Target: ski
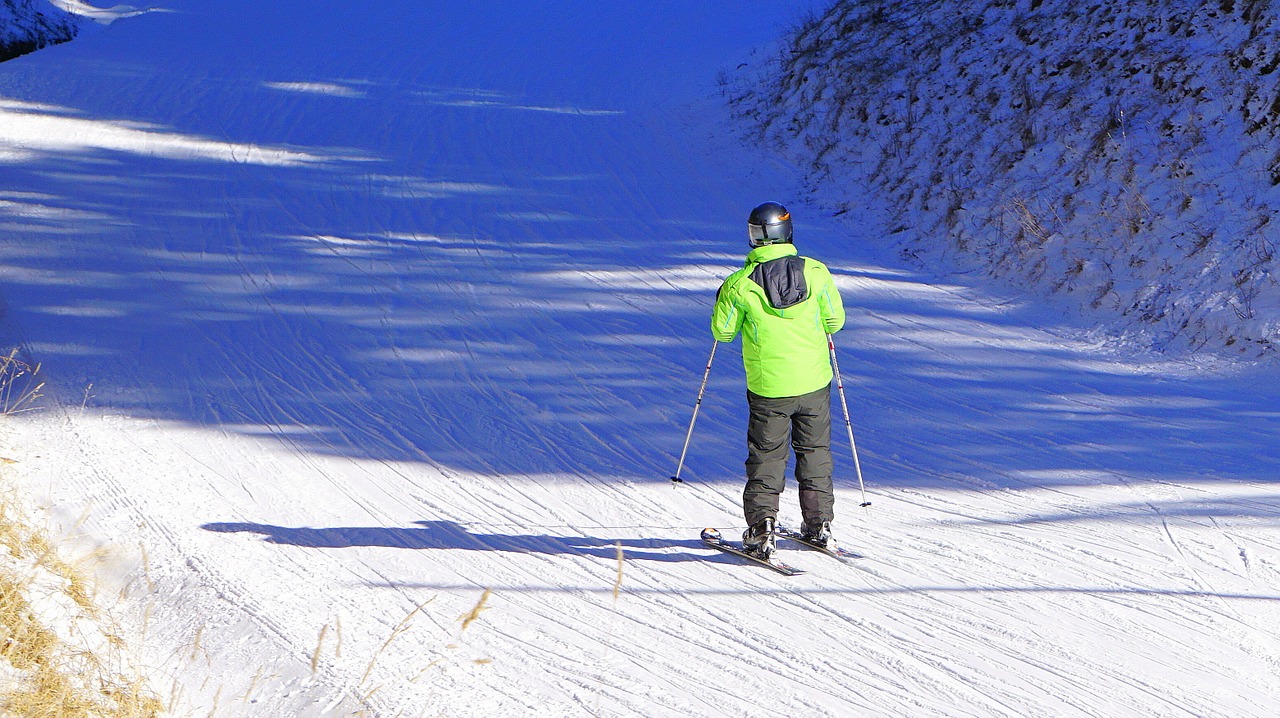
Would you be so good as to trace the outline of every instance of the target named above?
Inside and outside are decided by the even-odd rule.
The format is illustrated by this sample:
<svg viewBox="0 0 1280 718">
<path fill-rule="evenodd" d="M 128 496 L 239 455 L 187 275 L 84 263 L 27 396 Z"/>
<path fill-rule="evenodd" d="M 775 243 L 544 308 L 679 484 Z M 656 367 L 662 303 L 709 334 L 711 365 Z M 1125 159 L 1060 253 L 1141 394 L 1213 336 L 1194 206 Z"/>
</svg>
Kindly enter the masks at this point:
<svg viewBox="0 0 1280 718">
<path fill-rule="evenodd" d="M 837 544 L 834 548 L 829 546 L 822 546 L 812 543 L 805 539 L 802 533 L 789 528 L 778 526 L 775 533 L 781 537 L 797 543 L 809 549 L 821 552 L 843 561 L 849 561 L 866 558 L 864 555 L 842 548 Z"/>
<path fill-rule="evenodd" d="M 744 558 L 772 569 L 784 575 L 791 576 L 801 575 L 805 572 L 775 559 L 766 559 L 748 552 L 728 541 L 723 538 L 718 529 L 712 528 L 705 528 L 701 534 L 701 538 L 705 545 L 739 557 Z"/>
</svg>

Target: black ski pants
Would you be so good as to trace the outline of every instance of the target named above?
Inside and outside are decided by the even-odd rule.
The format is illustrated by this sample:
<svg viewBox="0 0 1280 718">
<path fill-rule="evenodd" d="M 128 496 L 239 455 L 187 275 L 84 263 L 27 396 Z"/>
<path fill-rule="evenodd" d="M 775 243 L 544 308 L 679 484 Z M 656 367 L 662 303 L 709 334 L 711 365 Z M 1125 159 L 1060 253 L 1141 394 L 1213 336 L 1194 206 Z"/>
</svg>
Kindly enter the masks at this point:
<svg viewBox="0 0 1280 718">
<path fill-rule="evenodd" d="M 788 441 L 795 454 L 795 474 L 799 489 L 799 499 L 803 521 L 811 526 L 834 518 L 834 498 L 832 476 L 830 386 L 796 397 L 768 398 L 749 392 L 748 455 L 746 462 L 747 483 L 744 492 L 744 515 L 750 527 L 767 518 L 776 518 L 785 484 L 785 472 L 789 456 Z"/>
</svg>

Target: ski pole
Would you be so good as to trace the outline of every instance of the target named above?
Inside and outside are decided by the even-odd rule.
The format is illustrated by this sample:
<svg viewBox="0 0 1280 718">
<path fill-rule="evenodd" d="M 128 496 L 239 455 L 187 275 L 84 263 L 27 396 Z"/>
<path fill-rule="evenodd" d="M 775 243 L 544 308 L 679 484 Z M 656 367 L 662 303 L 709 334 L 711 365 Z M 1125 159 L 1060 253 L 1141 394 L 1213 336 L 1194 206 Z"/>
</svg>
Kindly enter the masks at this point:
<svg viewBox="0 0 1280 718">
<path fill-rule="evenodd" d="M 862 496 L 862 502 L 859 506 L 866 507 L 870 506 L 871 502 L 867 500 L 864 481 L 859 462 L 849 411 L 846 400 L 832 335 L 828 334 L 828 342 L 838 390 L 846 422 L 854 463 L 855 470 Z"/>
<path fill-rule="evenodd" d="M 695 405 L 675 474 L 670 477 L 673 484 L 684 483 L 680 477 L 687 451 L 703 397 L 716 350 L 720 342 L 715 341 L 712 347 Z"/>
</svg>

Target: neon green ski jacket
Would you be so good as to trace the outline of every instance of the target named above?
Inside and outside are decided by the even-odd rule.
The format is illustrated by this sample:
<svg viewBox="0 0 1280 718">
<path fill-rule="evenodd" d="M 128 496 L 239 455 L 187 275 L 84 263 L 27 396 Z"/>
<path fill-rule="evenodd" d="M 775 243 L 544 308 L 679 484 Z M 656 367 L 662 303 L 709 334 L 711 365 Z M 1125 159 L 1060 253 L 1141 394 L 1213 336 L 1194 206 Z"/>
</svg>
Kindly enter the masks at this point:
<svg viewBox="0 0 1280 718">
<path fill-rule="evenodd" d="M 816 391 L 830 384 L 833 376 L 826 336 L 842 329 L 846 312 L 827 266 L 816 260 L 799 256 L 792 244 L 773 244 L 754 249 L 747 256 L 744 268 L 727 277 L 718 292 L 712 315 L 711 330 L 716 341 L 731 342 L 740 332 L 748 389 L 755 394 L 771 398 L 797 396 Z"/>
</svg>

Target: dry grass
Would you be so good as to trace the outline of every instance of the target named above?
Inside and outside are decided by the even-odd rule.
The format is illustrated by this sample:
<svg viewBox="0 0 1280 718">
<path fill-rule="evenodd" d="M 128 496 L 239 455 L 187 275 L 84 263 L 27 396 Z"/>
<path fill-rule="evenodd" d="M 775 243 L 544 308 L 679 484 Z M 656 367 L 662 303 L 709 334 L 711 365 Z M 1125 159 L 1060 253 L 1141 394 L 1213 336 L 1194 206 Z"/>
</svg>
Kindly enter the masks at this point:
<svg viewBox="0 0 1280 718">
<path fill-rule="evenodd" d="M 154 718 L 170 714 L 186 714 L 192 706 L 176 674 L 163 702 L 124 656 L 126 646 L 107 611 L 98 608 L 89 562 L 102 559 L 101 554 L 70 562 L 47 533 L 33 526 L 32 513 L 18 494 L 6 485 L 4 468 L 16 462 L 0 456 L 0 715 L 38 718 Z M 22 362 L 16 352 L 0 357 L 0 424 L 11 414 L 38 409 L 43 383 L 39 381 L 39 367 Z M 434 599 L 418 604 L 400 621 L 370 659 L 351 697 L 365 704 L 384 687 L 372 680 L 376 667 L 390 646 L 411 629 L 413 621 Z M 313 677 L 325 671 L 327 657 L 340 658 L 343 651 L 343 627 L 339 618 L 320 627 L 309 662 Z M 254 703 L 254 694 L 274 679 L 261 668 L 242 696 L 221 707 L 227 697 L 219 686 L 206 715 L 235 715 L 238 708 Z M 203 625 L 174 656 L 191 664 L 209 662 Z M 472 608 L 458 618 L 458 636 L 473 626 L 488 608 L 492 592 L 486 588 Z M 155 592 L 147 546 L 138 544 L 146 591 Z M 451 659 L 447 652 L 429 661 L 410 681 L 414 682 Z M 152 605 L 144 606 L 141 631 L 145 635 Z M 622 582 L 621 546 L 614 600 Z M 489 664 L 493 659 L 480 656 L 469 661 L 477 665 Z M 199 691 L 212 687 L 209 677 Z M 459 650 L 459 645 L 449 645 L 447 651 Z"/>
<path fill-rule="evenodd" d="M 391 634 L 372 657 L 366 669 L 359 682 L 361 686 L 367 681 L 380 656 L 395 639 L 407 631 L 414 616 L 421 612 L 425 606 L 434 601 L 433 597 L 415 607 L 393 630 Z M 375 692 L 382 687 L 378 685 L 361 699 L 366 700 Z"/>
<path fill-rule="evenodd" d="M 615 542 L 616 553 L 617 557 L 617 572 L 612 594 L 615 605 L 618 600 L 621 591 L 624 578 L 624 566 L 625 556 L 621 540 Z"/>
<path fill-rule="evenodd" d="M 107 625 L 92 647 L 70 645 L 62 636 L 80 637 L 94 632 L 78 624 L 87 620 L 97 627 L 109 623 L 94 603 L 81 569 L 63 559 L 44 533 L 29 525 L 28 514 L 11 491 L 0 491 L 0 543 L 4 553 L 0 568 L 0 668 L 10 668 L 0 672 L 0 709 L 5 715 L 59 718 L 99 717 L 146 718 L 160 715 L 162 703 L 145 688 L 141 678 L 126 676 L 116 667 L 123 642 Z M 69 618 L 71 626 L 48 625 L 50 617 Z"/>
<path fill-rule="evenodd" d="M 18 350 L 14 348 L 9 355 L 0 358 L 0 415 L 8 416 L 32 410 L 36 401 L 41 395 L 44 383 L 38 380 L 39 365 L 33 366 L 17 358 Z"/>
<path fill-rule="evenodd" d="M 462 622 L 460 630 L 465 631 L 474 621 L 478 619 L 482 611 L 486 610 L 488 600 L 491 595 L 491 589 L 485 588 L 476 605 L 465 615 L 460 618 Z"/>
<path fill-rule="evenodd" d="M 140 677 L 126 675 L 122 653 L 124 643 L 102 611 L 94 603 L 93 592 L 80 566 L 64 559 L 46 533 L 33 525 L 30 512 L 0 472 L 0 713 L 31 718 L 152 718 L 161 714 L 162 704 L 146 687 Z M 38 380 L 39 367 L 20 361 L 15 351 L 0 359 L 0 415 L 7 416 L 34 409 L 44 383 Z M 0 470 L 15 462 L 0 459 Z"/>
</svg>

